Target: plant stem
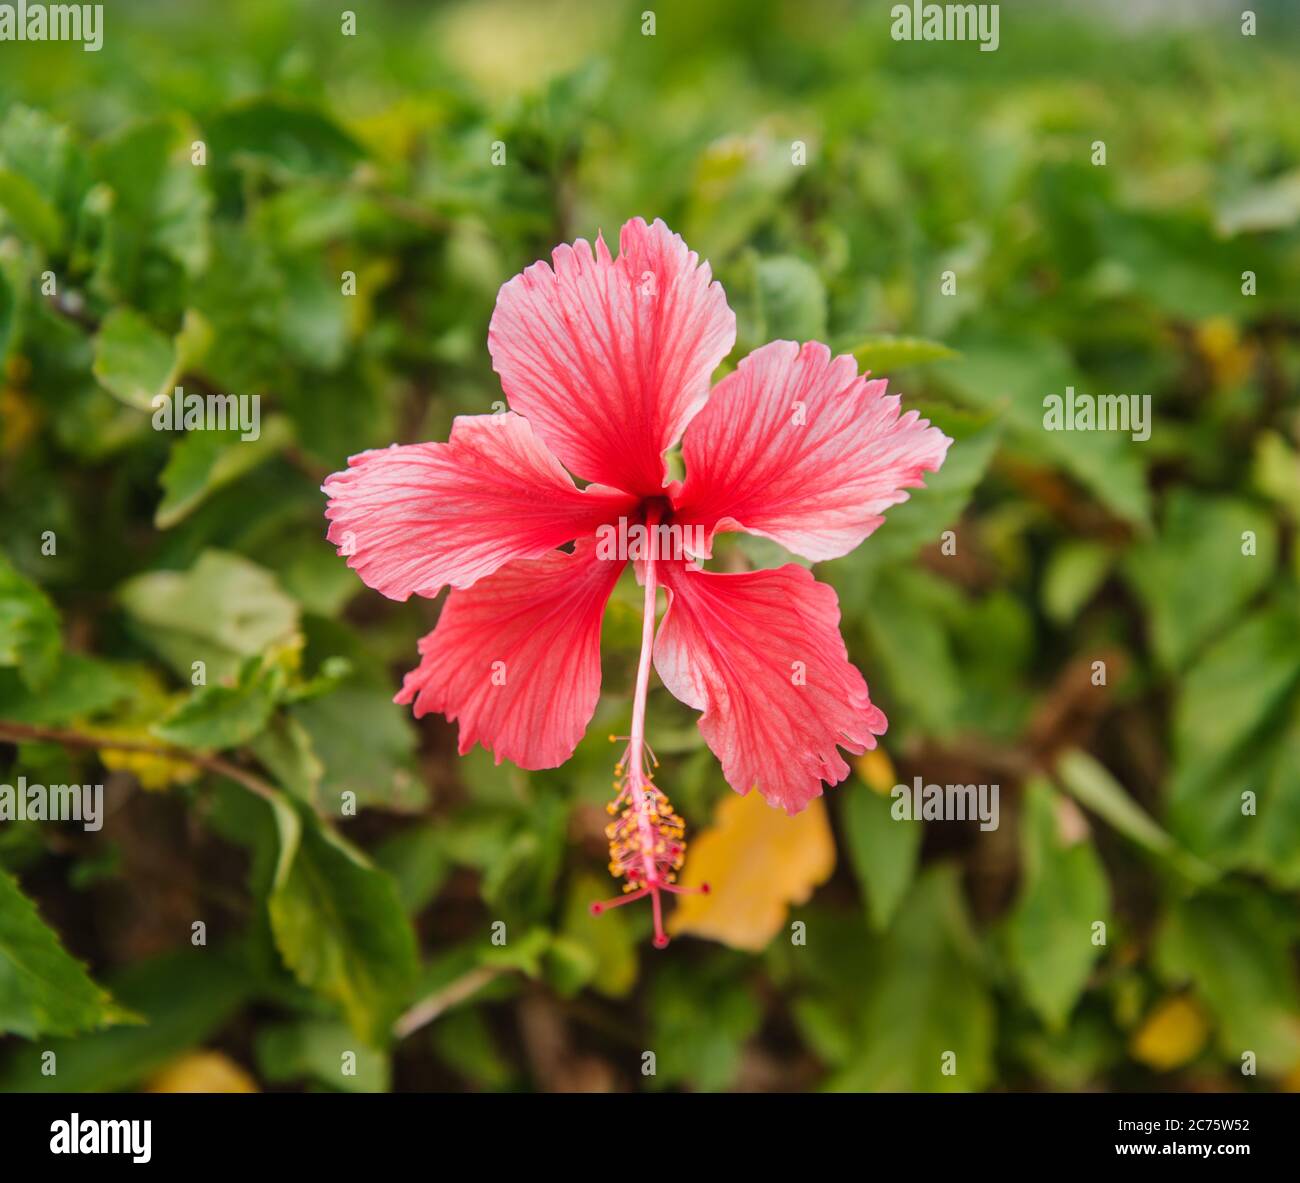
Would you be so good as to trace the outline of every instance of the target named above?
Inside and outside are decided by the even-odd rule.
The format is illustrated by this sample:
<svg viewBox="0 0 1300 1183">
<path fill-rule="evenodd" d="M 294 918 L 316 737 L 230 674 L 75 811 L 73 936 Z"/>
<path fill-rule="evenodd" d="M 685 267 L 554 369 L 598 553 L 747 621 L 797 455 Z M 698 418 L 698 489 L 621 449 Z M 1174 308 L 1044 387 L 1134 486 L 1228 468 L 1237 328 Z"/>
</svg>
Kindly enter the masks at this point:
<svg viewBox="0 0 1300 1183">
<path fill-rule="evenodd" d="M 274 801 L 280 794 L 275 787 L 255 774 L 220 756 L 193 752 L 163 744 L 95 735 L 70 730 L 29 725 L 0 719 L 0 742 L 52 742 L 68 747 L 124 751 L 151 755 L 197 765 L 209 771 L 226 777 L 268 801 Z"/>
<path fill-rule="evenodd" d="M 469 998 L 505 971 L 499 967 L 489 966 L 479 966 L 462 975 L 412 1006 L 394 1023 L 393 1032 L 398 1039 L 405 1038 L 434 1020 L 451 1007 Z"/>
</svg>

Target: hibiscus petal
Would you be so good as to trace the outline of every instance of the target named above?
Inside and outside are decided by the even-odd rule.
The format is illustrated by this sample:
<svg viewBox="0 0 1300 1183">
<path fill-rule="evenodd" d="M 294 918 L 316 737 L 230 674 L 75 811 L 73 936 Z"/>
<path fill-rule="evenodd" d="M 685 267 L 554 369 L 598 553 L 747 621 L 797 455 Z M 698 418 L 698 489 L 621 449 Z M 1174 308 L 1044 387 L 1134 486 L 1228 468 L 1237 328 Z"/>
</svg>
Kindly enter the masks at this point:
<svg viewBox="0 0 1300 1183">
<path fill-rule="evenodd" d="M 601 237 L 594 250 L 584 239 L 554 250 L 553 267 L 538 261 L 501 287 L 489 330 L 488 347 L 511 407 L 529 418 L 539 435 L 574 474 L 644 496 L 659 493 L 666 477 L 662 453 L 675 443 L 707 397 L 711 373 L 735 342 L 735 319 L 720 285 L 711 281 L 711 269 L 661 222 L 635 219 L 622 226 L 618 260 L 612 259 Z"/>
<path fill-rule="evenodd" d="M 678 699 L 704 712 L 698 724 L 703 737 L 720 760 L 726 780 L 741 795 L 756 787 L 768 803 L 796 814 L 822 792 L 822 781 L 834 785 L 850 772 L 837 747 L 859 754 L 873 747 L 887 725 L 884 714 L 870 702 L 866 680 L 850 662 L 839 628 L 840 613 L 835 592 L 798 565 L 738 574 L 709 573 L 681 564 L 667 563 L 658 569 L 671 598 L 655 643 L 654 660 L 662 681 Z"/>
<path fill-rule="evenodd" d="M 463 589 L 514 558 L 537 558 L 615 518 L 633 504 L 626 495 L 596 486 L 580 491 L 523 417 L 508 414 L 457 417 L 448 443 L 426 443 L 369 451 L 350 458 L 348 469 L 328 477 L 322 489 L 331 497 L 325 515 L 331 520 L 327 535 L 367 585 L 394 599 L 405 600 L 412 594 L 435 597 L 446 584 Z"/>
<path fill-rule="evenodd" d="M 413 703 L 416 717 L 435 711 L 460 724 L 459 751 L 463 755 L 479 741 L 501 761 L 506 758 L 527 769 L 556 767 L 571 757 L 595 710 L 601 685 L 600 636 L 604 608 L 625 563 L 595 559 L 595 543 L 584 539 L 571 554 L 556 551 L 540 559 L 512 562 L 467 590 L 450 592 L 435 629 L 420 641 L 421 664 L 407 675 L 395 702 Z"/>
<path fill-rule="evenodd" d="M 908 498 L 907 489 L 923 484 L 922 473 L 939 469 L 951 441 L 912 410 L 900 416 L 900 398 L 885 395 L 886 381 L 861 378 L 850 356 L 833 357 L 825 344 L 775 341 L 751 353 L 719 385 L 685 434 L 683 449 L 687 476 L 676 497 L 675 520 L 703 526 L 707 533 L 705 554 L 710 553 L 713 530 L 741 529 L 769 537 L 810 560 L 821 561 L 847 554 L 882 523 L 885 509 Z"/>
</svg>

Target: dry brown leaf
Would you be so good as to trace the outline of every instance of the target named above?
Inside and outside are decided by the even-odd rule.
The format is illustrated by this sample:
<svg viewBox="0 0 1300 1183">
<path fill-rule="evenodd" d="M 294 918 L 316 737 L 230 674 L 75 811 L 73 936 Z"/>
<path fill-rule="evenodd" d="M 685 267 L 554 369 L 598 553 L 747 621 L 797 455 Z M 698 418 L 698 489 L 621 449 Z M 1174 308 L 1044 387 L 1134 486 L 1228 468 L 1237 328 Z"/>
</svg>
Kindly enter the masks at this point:
<svg viewBox="0 0 1300 1183">
<path fill-rule="evenodd" d="M 831 876 L 835 865 L 835 848 L 823 800 L 815 798 L 804 811 L 792 817 L 768 805 L 756 791 L 742 797 L 731 793 L 721 800 L 712 827 L 701 833 L 688 852 L 682 883 L 686 886 L 710 885 L 710 894 L 678 896 L 678 905 L 668 924 L 671 934 L 689 934 L 716 940 L 738 949 L 760 952 L 783 926 L 790 905 L 807 902 L 815 888 Z"/>
</svg>

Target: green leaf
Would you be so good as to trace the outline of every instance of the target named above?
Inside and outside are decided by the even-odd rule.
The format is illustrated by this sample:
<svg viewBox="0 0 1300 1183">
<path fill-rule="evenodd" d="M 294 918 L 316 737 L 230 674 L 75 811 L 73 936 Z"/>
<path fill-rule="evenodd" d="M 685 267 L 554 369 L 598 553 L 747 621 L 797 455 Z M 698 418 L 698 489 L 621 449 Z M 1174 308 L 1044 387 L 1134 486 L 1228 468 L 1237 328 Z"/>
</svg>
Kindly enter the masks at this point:
<svg viewBox="0 0 1300 1183">
<path fill-rule="evenodd" d="M 1300 682 L 1300 612 L 1288 605 L 1271 605 L 1237 624 L 1205 652 L 1186 677 L 1174 708 L 1173 743 L 1176 763 L 1175 800 L 1197 797 L 1197 789 L 1220 772 L 1268 723 L 1271 714 L 1287 700 Z"/>
<path fill-rule="evenodd" d="M 564 934 L 557 934 L 551 939 L 545 954 L 544 980 L 560 998 L 572 998 L 591 982 L 597 972 L 597 959 L 595 953 L 586 945 Z"/>
<path fill-rule="evenodd" d="M 609 882 L 591 874 L 580 874 L 573 877 L 566 900 L 562 929 L 567 938 L 589 953 L 592 960 L 590 983 L 597 992 L 612 998 L 625 998 L 637 981 L 639 966 L 637 948 L 638 934 L 621 910 L 608 911 L 598 918 L 590 914 L 590 904 L 610 894 Z"/>
<path fill-rule="evenodd" d="M 953 732 L 957 722 L 962 684 L 948 632 L 926 601 L 927 584 L 934 578 L 923 572 L 893 568 L 873 583 L 870 612 L 865 616 L 865 630 L 895 699 L 906 706 L 909 716 L 926 734 L 943 735 Z"/>
<path fill-rule="evenodd" d="M 88 976 L 84 968 L 65 951 L 55 933 L 42 922 L 34 904 L 22 894 L 15 879 L 0 869 L 0 1031 L 14 1033 L 30 1039 L 40 1035 L 67 1035 L 99 1029 L 133 1018 Z"/>
<path fill-rule="evenodd" d="M 261 554 L 262 559 L 273 568 L 286 591 L 300 603 L 305 612 L 324 617 L 335 617 L 350 600 L 364 592 L 365 588 L 353 570 L 340 561 L 332 546 L 322 546 L 320 538 L 295 532 Z"/>
<path fill-rule="evenodd" d="M 1167 862 L 1193 883 L 1210 883 L 1218 877 L 1217 871 L 1186 851 L 1141 808 L 1126 791 L 1095 758 L 1079 750 L 1069 750 L 1059 758 L 1055 770 L 1058 781 L 1073 797 L 1106 821 L 1120 833 L 1150 853 Z"/>
<path fill-rule="evenodd" d="M 364 154 L 360 145 L 325 114 L 315 108 L 268 98 L 256 98 L 239 104 L 220 113 L 207 128 L 211 162 L 221 167 L 237 166 L 253 161 L 276 173 L 303 176 L 314 175 L 343 177 L 360 161 Z"/>
<path fill-rule="evenodd" d="M 1241 864 L 1273 879 L 1278 885 L 1294 890 L 1300 887 L 1300 796 L 1300 711 L 1274 747 L 1272 767 L 1260 782 L 1254 816 L 1238 857 Z M 1231 856 L 1221 846 L 1213 852 L 1216 860 Z M 1242 817 L 1241 798 L 1238 794 L 1236 816 Z"/>
<path fill-rule="evenodd" d="M 1065 1091 L 1083 1092 L 1105 1078 L 1108 1072 L 1124 1058 L 1123 1040 L 1105 1016 L 1083 1008 L 1067 1027 L 1059 1031 L 1037 1026 L 1026 1026 L 1017 1033 L 1014 1054 L 1025 1061 L 1033 1073 Z"/>
<path fill-rule="evenodd" d="M 1295 838 L 1300 821 L 1300 777 L 1295 776 L 1300 745 L 1300 618 L 1293 608 L 1273 605 L 1240 622 L 1205 652 L 1184 679 L 1174 706 L 1174 763 L 1168 818 L 1172 832 L 1193 851 L 1219 866 L 1249 868 L 1269 875 L 1286 885 L 1300 880 L 1300 856 Z"/>
<path fill-rule="evenodd" d="M 203 1043 L 228 1020 L 250 995 L 254 984 L 246 965 L 226 951 L 207 948 L 168 954 L 131 965 L 109 980 L 114 996 L 145 1019 L 143 1025 L 122 1026 L 67 1039 L 49 1040 L 20 1050 L 0 1069 L 0 1092 L 95 1092 L 128 1089 L 180 1054 Z M 54 1052 L 57 1073 L 49 1076 L 45 1052 Z"/>
<path fill-rule="evenodd" d="M 914 877 L 918 863 L 923 827 L 919 822 L 895 820 L 891 814 L 891 797 L 874 792 L 864 785 L 855 785 L 839 794 L 843 823 L 853 867 L 865 899 L 871 924 L 877 931 L 886 932 Z"/>
<path fill-rule="evenodd" d="M 153 734 L 167 743 L 191 749 L 211 751 L 240 746 L 264 731 L 284 690 L 287 678 L 282 663 L 258 657 L 249 659 L 241 669 L 234 684 L 214 684 L 201 687 L 151 728 Z"/>
<path fill-rule="evenodd" d="M 501 913 L 539 918 L 549 914 L 553 889 L 565 858 L 569 810 L 568 799 L 556 792 L 536 792 L 530 802 L 530 807 L 524 816 L 516 813 L 513 832 L 504 850 L 485 870 L 481 891 L 484 901 Z"/>
<path fill-rule="evenodd" d="M 646 1079 L 651 1088 L 660 1089 L 685 1082 L 698 1091 L 720 1091 L 732 1086 L 739 1068 L 744 1044 L 760 1026 L 762 1011 L 750 988 L 737 972 L 741 963 L 733 957 L 690 965 L 677 961 L 664 966 L 655 975 L 652 988 L 653 1039 L 648 1045 L 655 1053 L 655 1075 Z M 708 1008 L 700 1006 L 701 996 L 709 998 Z"/>
<path fill-rule="evenodd" d="M 58 209 L 69 196 L 69 181 L 78 161 L 69 128 L 43 112 L 15 102 L 9 106 L 0 129 L 0 165 L 23 177 L 45 201 Z"/>
<path fill-rule="evenodd" d="M 408 712 L 392 704 L 393 689 L 364 676 L 353 676 L 331 693 L 291 706 L 290 716 L 303 728 L 324 769 L 320 787 L 321 800 L 333 809 L 344 792 L 355 793 L 359 805 L 407 812 L 421 809 L 427 801 L 427 787 L 415 774 L 414 757 L 416 738 Z"/>
<path fill-rule="evenodd" d="M 172 339 L 155 328 L 144 316 L 127 307 L 117 307 L 106 316 L 95 339 L 95 356 L 92 369 L 97 379 L 116 397 L 128 405 L 141 409 L 151 409 L 155 397 L 172 395 L 180 364 L 178 349 Z"/>
<path fill-rule="evenodd" d="M 1056 467 L 1076 478 L 1104 505 L 1120 517 L 1144 529 L 1149 523 L 1150 507 L 1143 466 L 1149 444 L 1136 442 L 1123 432 L 1047 430 L 1044 425 L 1044 399 L 1051 394 L 1063 395 L 1067 385 L 1090 394 L 1099 393 L 1081 376 L 1072 357 L 1056 343 L 1044 337 L 1027 334 L 998 336 L 973 332 L 953 343 L 962 356 L 935 371 L 936 378 L 970 405 L 985 410 L 1001 411 L 1012 440 L 1027 459 Z"/>
<path fill-rule="evenodd" d="M 798 999 L 792 1015 L 813 1052 L 830 1068 L 843 1069 L 860 1057 L 865 1046 L 864 1024 L 867 996 L 883 965 L 882 955 L 885 942 L 864 928 L 862 915 L 839 908 L 831 911 L 817 903 L 798 909 L 796 915 L 806 926 L 807 943 L 797 946 L 791 941 L 773 941 L 765 955 L 768 970 L 785 995 Z"/>
<path fill-rule="evenodd" d="M 336 370 L 345 357 L 349 342 L 347 319 L 350 301 L 341 297 L 337 272 L 329 273 L 323 268 L 319 256 L 313 255 L 305 259 L 280 259 L 288 297 L 283 307 L 279 326 L 281 337 L 294 362 L 317 371 Z M 354 400 L 364 407 L 366 398 L 357 394 L 355 383 L 343 378 Z M 312 391 L 328 397 L 328 390 Z M 316 402 L 317 414 L 322 403 Z"/>
<path fill-rule="evenodd" d="M 56 666 L 47 686 L 35 691 L 26 686 L 18 672 L 7 669 L 0 670 L 0 717 L 10 721 L 39 725 L 61 724 L 96 715 L 128 697 L 132 693 L 130 682 L 114 667 L 106 662 L 65 651 L 59 654 Z"/>
<path fill-rule="evenodd" d="M 10 343 L 14 338 L 18 307 L 13 285 L 3 270 L 0 268 L 0 366 L 4 365 L 8 357 Z M 4 425 L 0 422 L 0 443 L 5 439 Z"/>
<path fill-rule="evenodd" d="M 500 945 L 492 945 L 480 951 L 479 959 L 484 966 L 501 970 L 508 969 L 516 970 L 532 978 L 539 978 L 543 975 L 544 962 L 553 944 L 554 936 L 550 929 L 540 926 L 534 926 Z"/>
<path fill-rule="evenodd" d="M 208 268 L 195 282 L 189 294 L 191 304 L 212 329 L 212 340 L 203 362 L 203 374 L 221 391 L 256 390 L 286 384 L 283 333 L 287 295 L 272 245 L 244 223 L 218 222 L 214 228 L 215 251 L 222 260 L 222 266 Z"/>
<path fill-rule="evenodd" d="M 853 355 L 861 370 L 877 376 L 886 376 L 899 369 L 929 362 L 952 359 L 960 355 L 942 343 L 918 337 L 878 334 L 867 338 L 847 350 Z"/>
<path fill-rule="evenodd" d="M 1239 246 L 1213 231 L 1207 218 L 1170 211 L 1135 213 L 1115 201 L 1101 213 L 1107 254 L 1118 263 L 1118 271 L 1126 276 L 1134 294 L 1171 317 L 1190 320 L 1216 316 L 1238 316 L 1241 309 Z"/>
<path fill-rule="evenodd" d="M 64 229 L 62 219 L 57 210 L 48 203 L 37 188 L 24 176 L 7 168 L 0 167 L 0 206 L 21 233 L 50 253 L 57 252 L 62 244 Z"/>
<path fill-rule="evenodd" d="M 1058 625 L 1066 625 L 1076 619 L 1082 609 L 1095 594 L 1110 572 L 1115 558 L 1111 549 L 1099 543 L 1084 541 L 1066 541 L 1053 551 L 1043 576 L 1042 592 L 1043 608 L 1050 619 Z"/>
<path fill-rule="evenodd" d="M 404 909 L 411 915 L 418 914 L 437 897 L 452 869 L 450 861 L 445 851 L 440 828 L 432 824 L 418 824 L 407 827 L 382 843 L 374 852 L 374 862 L 394 878 Z"/>
<path fill-rule="evenodd" d="M 4 555 L 0 552 L 0 666 L 16 666 L 24 682 L 33 690 L 41 690 L 49 684 L 57 668 L 62 644 L 58 612 L 42 590 L 19 573 Z"/>
<path fill-rule="evenodd" d="M 497 1048 L 491 1027 L 484 1017 L 480 1008 L 461 1007 L 440 1018 L 431 1030 L 430 1036 L 437 1057 L 454 1071 L 484 1089 L 499 1090 L 508 1088 L 517 1075 L 509 1062 Z"/>
<path fill-rule="evenodd" d="M 271 574 L 240 556 L 207 549 L 187 572 L 156 571 L 136 576 L 121 587 L 118 598 L 143 640 L 161 655 L 184 680 L 190 680 L 193 661 L 204 661 L 209 682 L 236 675 L 242 661 L 273 647 L 293 642 L 299 626 L 299 607 L 281 590 Z"/>
<path fill-rule="evenodd" d="M 339 1006 L 356 1035 L 374 1047 L 389 1043 L 393 1021 L 410 999 L 417 972 L 416 942 L 393 880 L 322 823 L 313 813 L 283 797 L 273 804 L 280 840 L 280 853 L 269 903 L 272 932 L 283 959 L 301 983 Z"/>
<path fill-rule="evenodd" d="M 272 717 L 267 727 L 251 740 L 249 746 L 253 754 L 272 774 L 277 782 L 298 798 L 314 806 L 320 805 L 320 786 L 325 770 L 308 733 L 301 723 L 286 712 L 280 712 Z"/>
<path fill-rule="evenodd" d="M 155 512 L 154 523 L 158 529 L 169 529 L 185 518 L 219 489 L 232 483 L 279 453 L 293 440 L 292 423 L 284 416 L 272 414 L 262 426 L 260 434 L 256 440 L 243 439 L 239 431 L 190 431 L 173 445 L 169 459 L 160 477 L 164 495 Z"/>
<path fill-rule="evenodd" d="M 1220 234 L 1229 237 L 1245 232 L 1257 232 L 1282 229 L 1295 225 L 1300 219 L 1300 169 L 1294 169 L 1286 173 L 1238 192 L 1219 204 L 1216 214 L 1216 225 Z"/>
<path fill-rule="evenodd" d="M 1218 1045 L 1226 1061 L 1239 1068 L 1245 1051 L 1254 1053 L 1263 1071 L 1280 1074 L 1292 1069 L 1300 1057 L 1300 1002 L 1291 947 L 1297 936 L 1294 910 L 1271 900 L 1258 891 L 1240 890 L 1203 894 L 1184 901 L 1174 901 L 1157 934 L 1153 960 L 1159 972 L 1172 985 L 1190 984 L 1218 1019 Z"/>
<path fill-rule="evenodd" d="M 391 1063 L 388 1055 L 360 1043 L 351 1029 L 343 1024 L 326 1020 L 309 1020 L 265 1027 L 257 1033 L 255 1051 L 260 1074 L 265 1080 L 280 1083 L 308 1079 L 338 1091 L 373 1093 L 388 1092 L 391 1085 Z"/>
<path fill-rule="evenodd" d="M 1058 799 L 1052 787 L 1041 779 L 1026 784 L 1022 798 L 1021 837 L 1022 872 L 1020 897 L 1007 923 L 1011 960 L 1027 1000 L 1053 1030 L 1062 1030 L 1083 989 L 1101 948 L 1093 941 L 1093 925 L 1109 920 L 1109 892 L 1106 877 L 1081 818 L 1081 833 L 1062 834 L 1071 809 L 1077 816 L 1077 808 L 1065 798 Z"/>
<path fill-rule="evenodd" d="M 1153 645 L 1161 664 L 1167 669 L 1181 668 L 1203 643 L 1239 612 L 1243 605 L 1272 580 L 1276 565 L 1277 539 L 1273 523 L 1255 507 L 1237 499 L 1204 497 L 1186 490 L 1175 490 L 1170 496 L 1159 538 L 1129 552 L 1123 568 L 1148 609 Z M 1249 530 L 1256 536 L 1256 554 L 1242 554 L 1243 534 Z M 1206 580 L 1205 572 L 1214 571 L 1214 578 Z"/>
<path fill-rule="evenodd" d="M 800 342 L 826 339 L 827 302 L 824 288 L 817 270 L 801 259 L 790 255 L 762 259 L 757 266 L 757 284 L 758 302 L 763 322 L 763 340 L 785 339 Z"/>
<path fill-rule="evenodd" d="M 1200 766 L 1189 765 L 1178 768 L 1170 804 L 1171 829 L 1189 848 L 1221 867 L 1254 871 L 1284 888 L 1300 888 L 1300 779 L 1300 703 L 1283 731 L 1262 736 L 1216 774 L 1203 774 Z"/>
<path fill-rule="evenodd" d="M 994 1011 L 970 948 L 971 940 L 956 869 L 941 866 L 924 873 L 897 916 L 869 988 L 862 1028 L 864 1043 L 854 1051 L 850 1063 L 830 1078 L 825 1087 L 834 1091 L 979 1091 L 992 1079 Z"/>
<path fill-rule="evenodd" d="M 1300 521 L 1300 451 L 1289 443 L 1278 431 L 1260 432 L 1255 441 L 1252 476 L 1254 487 L 1280 505 L 1292 521 Z"/>
<path fill-rule="evenodd" d="M 108 214 L 105 253 L 101 263 L 114 292 L 146 298 L 152 296 L 147 279 L 151 254 L 169 260 L 192 278 L 207 266 L 210 248 L 208 218 L 212 200 L 204 178 L 205 169 L 192 164 L 190 146 L 195 138 L 192 129 L 170 119 L 158 118 L 132 124 L 95 146 L 94 167 L 99 178 L 111 189 L 113 198 Z"/>
</svg>

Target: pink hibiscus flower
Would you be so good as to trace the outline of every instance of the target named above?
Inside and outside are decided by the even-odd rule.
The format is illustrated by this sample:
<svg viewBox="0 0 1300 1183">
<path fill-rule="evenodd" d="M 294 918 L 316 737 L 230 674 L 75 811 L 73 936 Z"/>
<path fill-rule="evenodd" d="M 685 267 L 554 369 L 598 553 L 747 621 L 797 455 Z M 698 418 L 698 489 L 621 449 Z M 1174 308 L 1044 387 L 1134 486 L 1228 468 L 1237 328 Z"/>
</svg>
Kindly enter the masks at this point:
<svg viewBox="0 0 1300 1183">
<path fill-rule="evenodd" d="M 710 270 L 663 222 L 624 224 L 616 259 L 601 240 L 564 245 L 502 286 L 488 332 L 488 347 L 511 409 L 503 414 L 457 417 L 448 440 L 364 452 L 327 480 L 329 537 L 368 586 L 396 600 L 451 591 L 395 701 L 458 721 L 461 754 L 477 743 L 529 770 L 559 766 L 571 756 L 594 713 L 600 690 L 600 635 L 605 605 L 629 560 L 645 590 L 642 641 L 627 748 L 616 767 L 610 871 L 625 880 L 623 896 L 592 911 L 651 896 L 657 946 L 664 946 L 660 892 L 673 892 L 685 849 L 684 828 L 654 776 L 644 725 L 651 663 L 674 696 L 701 712 L 699 726 L 732 788 L 795 813 L 850 771 L 839 749 L 858 755 L 874 747 L 887 722 L 842 641 L 837 595 L 799 564 L 730 575 L 703 570 L 717 532 L 745 531 L 767 537 L 811 561 L 831 560 L 852 550 L 943 461 L 951 441 L 884 389 L 822 344 L 775 341 L 753 352 L 710 392 L 710 376 L 735 343 L 735 318 Z M 669 482 L 664 453 L 681 442 L 686 477 Z M 656 633 L 657 588 L 663 586 L 668 606 Z"/>
</svg>

